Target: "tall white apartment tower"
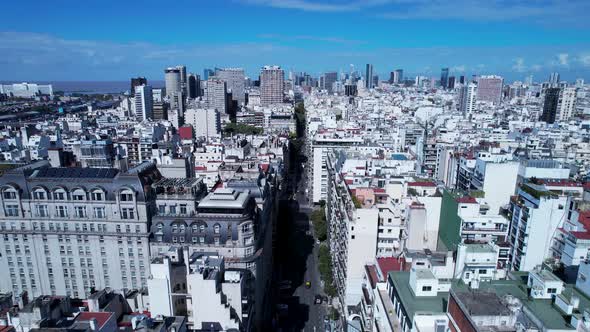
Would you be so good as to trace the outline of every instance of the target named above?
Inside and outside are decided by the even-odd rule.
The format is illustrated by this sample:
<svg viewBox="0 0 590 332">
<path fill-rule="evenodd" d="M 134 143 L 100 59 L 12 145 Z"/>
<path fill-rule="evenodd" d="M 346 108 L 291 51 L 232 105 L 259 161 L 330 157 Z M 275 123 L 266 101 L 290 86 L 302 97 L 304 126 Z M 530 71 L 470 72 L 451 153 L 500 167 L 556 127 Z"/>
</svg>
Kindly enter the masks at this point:
<svg viewBox="0 0 590 332">
<path fill-rule="evenodd" d="M 278 66 L 264 66 L 261 71 L 260 79 L 261 91 L 261 102 L 262 106 L 266 106 L 283 102 L 284 78 L 284 71 Z"/>
<path fill-rule="evenodd" d="M 232 99 L 238 102 L 238 104 L 245 104 L 245 76 L 244 69 L 240 68 L 226 68 L 224 69 L 217 69 L 215 76 L 220 79 L 226 82 L 227 88 L 229 90 L 232 92 Z"/>
<path fill-rule="evenodd" d="M 152 90 L 151 86 L 147 85 L 141 85 L 135 87 L 135 93 L 134 97 L 135 107 L 135 115 L 138 122 L 149 119 L 153 119 L 153 99 Z"/>
<path fill-rule="evenodd" d="M 183 110 L 183 96 L 182 77 L 181 79 L 182 72 L 179 67 L 170 67 L 165 70 L 165 79 L 166 95 L 169 99 L 171 109 L 176 109 Z"/>
<path fill-rule="evenodd" d="M 574 87 L 569 87 L 561 89 L 558 102 L 558 109 L 557 109 L 559 121 L 568 121 L 574 114 L 575 116 L 577 93 L 577 89 Z"/>
<path fill-rule="evenodd" d="M 463 115 L 466 116 L 470 114 L 474 111 L 476 106 L 477 88 L 477 84 L 472 82 L 462 86 L 459 91 L 458 102 L 459 108 Z"/>
</svg>

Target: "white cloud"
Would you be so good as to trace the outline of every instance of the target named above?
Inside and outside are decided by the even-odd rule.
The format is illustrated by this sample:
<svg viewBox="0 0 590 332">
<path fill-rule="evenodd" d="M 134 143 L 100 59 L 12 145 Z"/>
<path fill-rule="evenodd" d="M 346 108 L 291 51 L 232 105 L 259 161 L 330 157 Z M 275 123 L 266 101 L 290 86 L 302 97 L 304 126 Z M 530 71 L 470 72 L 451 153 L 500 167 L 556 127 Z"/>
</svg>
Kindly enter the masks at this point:
<svg viewBox="0 0 590 332">
<path fill-rule="evenodd" d="M 569 66 L 569 54 L 565 53 L 561 53 L 557 55 L 557 57 L 559 65 L 564 66 Z"/>
<path fill-rule="evenodd" d="M 586 53 L 588 54 L 583 54 L 579 56 L 578 61 L 584 66 L 590 67 L 590 53 Z"/>
<path fill-rule="evenodd" d="M 524 58 L 520 57 L 514 59 L 514 63 L 512 67 L 512 69 L 518 72 L 525 72 L 527 69 Z"/>
<path fill-rule="evenodd" d="M 328 2 L 313 0 L 240 0 L 238 1 L 247 4 L 257 5 L 283 9 L 290 9 L 313 12 L 344 12 L 357 11 L 363 8 L 377 6 L 389 3 L 392 0 L 364 0 L 350 1 Z"/>
<path fill-rule="evenodd" d="M 452 71 L 462 73 L 466 71 L 466 66 L 464 65 L 457 65 L 459 66 L 455 66 L 451 68 Z"/>
</svg>

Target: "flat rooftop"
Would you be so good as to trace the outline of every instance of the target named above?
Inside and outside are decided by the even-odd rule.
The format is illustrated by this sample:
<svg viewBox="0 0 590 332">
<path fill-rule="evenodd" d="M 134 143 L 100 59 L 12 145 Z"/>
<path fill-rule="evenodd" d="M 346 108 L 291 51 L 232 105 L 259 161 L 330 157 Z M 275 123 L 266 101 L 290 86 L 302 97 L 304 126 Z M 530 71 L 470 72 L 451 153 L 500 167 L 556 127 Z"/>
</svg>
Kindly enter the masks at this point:
<svg viewBox="0 0 590 332">
<path fill-rule="evenodd" d="M 449 292 L 439 292 L 437 296 L 429 297 L 416 297 L 411 289 L 409 285 L 410 272 L 390 272 L 389 276 L 398 295 L 403 305 L 410 320 L 412 320 L 416 314 L 425 313 L 423 314 L 434 313 L 445 313 L 447 306 Z"/>
</svg>

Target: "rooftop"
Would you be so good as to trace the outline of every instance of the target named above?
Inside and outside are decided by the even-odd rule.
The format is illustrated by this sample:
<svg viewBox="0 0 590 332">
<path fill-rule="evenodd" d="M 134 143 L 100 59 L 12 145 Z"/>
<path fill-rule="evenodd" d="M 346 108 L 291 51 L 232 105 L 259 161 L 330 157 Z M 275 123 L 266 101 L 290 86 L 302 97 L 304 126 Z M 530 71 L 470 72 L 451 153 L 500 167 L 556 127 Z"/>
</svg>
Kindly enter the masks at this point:
<svg viewBox="0 0 590 332">
<path fill-rule="evenodd" d="M 393 284 L 393 286 L 401 301 L 410 320 L 412 320 L 416 314 L 423 313 L 445 313 L 447 306 L 448 292 L 438 292 L 437 296 L 427 297 L 422 296 L 418 298 L 414 295 L 409 285 L 410 272 L 389 272 L 389 278 Z"/>
</svg>

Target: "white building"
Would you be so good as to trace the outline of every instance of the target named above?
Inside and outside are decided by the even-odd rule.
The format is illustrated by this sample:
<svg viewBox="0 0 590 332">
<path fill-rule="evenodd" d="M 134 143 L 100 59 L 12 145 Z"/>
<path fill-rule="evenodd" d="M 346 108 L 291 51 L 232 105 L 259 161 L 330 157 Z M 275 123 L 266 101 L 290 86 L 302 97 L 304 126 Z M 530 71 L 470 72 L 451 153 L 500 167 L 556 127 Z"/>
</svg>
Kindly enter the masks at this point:
<svg viewBox="0 0 590 332">
<path fill-rule="evenodd" d="M 150 119 L 153 119 L 153 99 L 152 90 L 151 86 L 147 85 L 141 85 L 135 87 L 135 94 L 134 99 L 136 116 L 136 120 L 139 122 Z"/>
<path fill-rule="evenodd" d="M 51 99 L 53 96 L 53 89 L 52 85 L 41 85 L 33 83 L 16 83 L 12 84 L 4 85 L 0 84 L 0 94 L 4 94 L 10 96 L 24 98 L 33 98 L 39 95 L 48 95 Z"/>
<path fill-rule="evenodd" d="M 214 137 L 219 137 L 221 134 L 221 121 L 220 112 L 215 109 L 187 109 L 185 113 L 185 124 L 191 124 L 195 132 L 195 137 L 205 137 L 208 139 Z"/>
<path fill-rule="evenodd" d="M 577 92 L 577 87 L 567 87 L 560 90 L 559 98 L 557 108 L 557 121 L 568 121 L 571 117 L 575 115 L 576 110 Z"/>
</svg>

